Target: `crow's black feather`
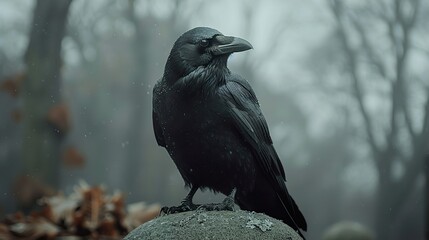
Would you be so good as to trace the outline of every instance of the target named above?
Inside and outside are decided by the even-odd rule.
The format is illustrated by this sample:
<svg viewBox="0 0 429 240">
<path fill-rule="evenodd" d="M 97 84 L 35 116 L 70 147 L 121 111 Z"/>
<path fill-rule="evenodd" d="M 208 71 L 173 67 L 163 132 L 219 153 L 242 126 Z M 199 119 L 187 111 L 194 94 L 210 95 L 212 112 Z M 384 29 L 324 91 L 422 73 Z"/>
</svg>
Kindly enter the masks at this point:
<svg viewBox="0 0 429 240">
<path fill-rule="evenodd" d="M 159 145 L 165 147 L 175 163 L 186 184 L 194 188 L 206 188 L 228 195 L 236 188 L 235 201 L 242 209 L 264 213 L 282 220 L 301 234 L 299 229 L 306 230 L 307 226 L 305 218 L 288 192 L 285 184 L 286 178 L 282 164 L 273 146 L 268 127 L 255 94 L 248 82 L 239 76 L 231 73 L 227 66 L 227 59 L 231 53 L 250 49 L 252 45 L 243 39 L 224 36 L 216 30 L 208 28 L 195 28 L 182 35 L 173 46 L 165 67 L 164 75 L 154 87 L 153 104 L 153 122 L 156 139 Z M 187 200 L 191 199 L 195 191 L 192 191 Z"/>
</svg>

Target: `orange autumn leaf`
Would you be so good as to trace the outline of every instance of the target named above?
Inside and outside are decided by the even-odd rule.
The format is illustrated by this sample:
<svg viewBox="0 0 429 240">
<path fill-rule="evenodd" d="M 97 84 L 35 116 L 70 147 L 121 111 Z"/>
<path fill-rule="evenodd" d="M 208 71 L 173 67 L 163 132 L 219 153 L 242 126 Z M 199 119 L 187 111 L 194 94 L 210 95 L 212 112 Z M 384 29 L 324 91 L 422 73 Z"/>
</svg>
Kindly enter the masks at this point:
<svg viewBox="0 0 429 240">
<path fill-rule="evenodd" d="M 48 113 L 47 119 L 50 124 L 52 124 L 57 131 L 62 134 L 66 134 L 70 129 L 71 125 L 70 120 L 70 116 L 69 109 L 67 105 L 63 103 L 62 103 L 52 106 Z"/>
<path fill-rule="evenodd" d="M 21 86 L 23 81 L 26 76 L 25 72 L 22 72 L 8 77 L 2 81 L 1 80 L 0 86 L 0 90 L 2 90 L 10 94 L 11 96 L 16 97 L 17 97 L 20 91 Z"/>
<path fill-rule="evenodd" d="M 124 202 L 124 198 L 123 194 L 117 193 L 116 193 L 112 196 L 111 200 L 112 206 L 113 211 L 111 212 L 122 222 L 125 216 L 124 206 L 125 206 Z"/>
<path fill-rule="evenodd" d="M 126 212 L 125 211 L 125 202 L 124 195 L 119 192 L 116 192 L 110 199 L 110 200 L 106 205 L 106 209 L 116 220 L 115 224 L 116 224 L 118 232 L 121 234 L 123 234 L 127 233 L 127 228 L 125 225 Z"/>
<path fill-rule="evenodd" d="M 100 225 L 97 230 L 102 236 L 115 237 L 119 237 L 120 235 L 120 234 L 116 226 L 116 224 L 115 219 L 111 218 L 112 217 L 108 217 L 101 221 Z"/>
<path fill-rule="evenodd" d="M 86 217 L 83 223 L 83 227 L 91 231 L 94 231 L 100 223 L 101 215 L 105 204 L 104 197 L 104 191 L 100 186 L 96 186 L 88 189 L 82 189 L 82 193 L 83 201 L 80 209 L 76 212 L 78 215 L 82 215 Z"/>
<path fill-rule="evenodd" d="M 69 167 L 75 167 L 79 168 L 83 167 L 85 163 L 85 159 L 83 155 L 74 147 L 68 147 L 64 152 L 62 157 L 65 165 Z"/>
</svg>

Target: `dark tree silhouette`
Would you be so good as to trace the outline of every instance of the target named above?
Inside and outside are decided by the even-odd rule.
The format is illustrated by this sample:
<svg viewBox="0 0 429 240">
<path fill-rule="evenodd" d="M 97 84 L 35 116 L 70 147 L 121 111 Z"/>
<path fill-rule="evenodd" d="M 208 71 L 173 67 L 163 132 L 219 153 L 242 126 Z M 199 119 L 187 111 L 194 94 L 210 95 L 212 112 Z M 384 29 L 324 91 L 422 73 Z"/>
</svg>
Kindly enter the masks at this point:
<svg viewBox="0 0 429 240">
<path fill-rule="evenodd" d="M 61 100 L 60 91 L 61 67 L 62 63 L 61 56 L 61 44 L 65 31 L 70 4 L 72 0 L 38 0 L 35 5 L 28 46 L 25 55 L 25 59 L 27 76 L 23 83 L 21 95 L 23 107 L 22 106 L 23 122 L 23 147 L 22 154 L 25 172 L 53 186 L 57 186 L 59 178 L 59 169 L 61 137 L 64 133 L 64 129 L 49 122 L 49 114 Z"/>
<path fill-rule="evenodd" d="M 425 181 L 426 179 L 425 186 L 426 186 L 425 189 L 425 212 L 425 239 L 429 240 L 429 186 L 429 154 L 426 155 L 425 166 Z"/>
<path fill-rule="evenodd" d="M 332 0 L 329 5 L 337 25 L 336 29 L 343 54 L 345 59 L 345 70 L 351 80 L 351 96 L 357 105 L 367 139 L 368 146 L 378 175 L 378 186 L 376 196 L 375 226 L 379 239 L 391 239 L 390 234 L 400 211 L 415 188 L 417 179 L 422 173 L 425 152 L 429 141 L 429 89 L 421 91 L 426 100 L 421 104 L 421 108 L 410 103 L 412 97 L 410 88 L 420 84 L 413 76 L 410 61 L 413 48 L 412 39 L 416 32 L 416 22 L 421 4 L 421 0 L 394 0 L 386 2 L 373 2 L 374 6 L 367 6 L 351 10 L 346 7 L 342 1 Z M 372 73 L 372 81 L 377 80 L 387 84 L 390 93 L 385 100 L 389 103 L 390 111 L 388 118 L 382 126 L 376 124 L 376 120 L 385 117 L 370 111 L 365 99 L 368 89 L 364 86 L 368 83 L 360 69 L 368 67 L 365 63 L 371 66 L 368 71 Z M 388 53 L 383 53 L 376 47 L 377 41 L 371 41 L 370 29 L 367 21 L 373 21 L 386 27 L 389 46 Z M 394 167 L 399 164 L 403 170 L 403 174 L 394 174 Z M 412 114 L 417 108 L 421 114 Z M 403 144 L 404 139 L 411 144 Z M 353 39 L 354 35 L 358 39 Z"/>
<path fill-rule="evenodd" d="M 130 86 L 130 95 L 131 115 L 128 129 L 129 149 L 126 159 L 128 168 L 127 169 L 127 181 L 130 185 L 130 189 L 137 191 L 141 184 L 138 178 L 136 178 L 145 167 L 143 163 L 144 159 L 143 151 L 145 151 L 144 136 L 147 136 L 149 121 L 148 115 L 150 107 L 150 97 L 147 93 L 149 90 L 150 79 L 149 68 L 149 63 L 150 59 L 149 50 L 150 46 L 149 41 L 149 36 L 150 32 L 146 30 L 142 20 L 139 17 L 136 12 L 136 0 L 129 0 L 126 16 L 134 29 L 134 37 L 131 41 L 130 47 L 131 55 L 133 59 L 133 72 L 129 86 Z M 135 163 L 138 163 L 137 168 Z"/>
</svg>

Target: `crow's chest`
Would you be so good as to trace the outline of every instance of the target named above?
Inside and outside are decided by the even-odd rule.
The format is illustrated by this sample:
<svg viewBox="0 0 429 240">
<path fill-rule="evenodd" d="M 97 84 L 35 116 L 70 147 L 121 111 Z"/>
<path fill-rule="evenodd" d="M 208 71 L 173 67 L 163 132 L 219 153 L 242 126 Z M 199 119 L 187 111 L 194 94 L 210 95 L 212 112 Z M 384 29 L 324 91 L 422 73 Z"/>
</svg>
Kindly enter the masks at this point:
<svg viewBox="0 0 429 240">
<path fill-rule="evenodd" d="M 166 115 L 164 116 L 165 124 L 165 134 L 171 138 L 178 138 L 181 140 L 188 140 L 215 132 L 215 130 L 224 127 L 226 123 L 226 117 L 222 102 L 215 96 L 205 96 L 190 98 L 185 98 L 178 96 L 172 96 L 166 99 Z"/>
<path fill-rule="evenodd" d="M 188 99 L 172 98 L 166 101 L 166 113 L 163 117 L 164 125 L 164 136 L 167 150 L 187 183 L 192 183 L 201 186 L 206 186 L 226 194 L 234 187 L 238 186 L 253 185 L 252 177 L 254 173 L 253 157 L 246 144 L 244 143 L 228 117 L 228 109 L 224 103 L 219 99 L 214 96 L 210 98 L 195 99 Z M 239 172 L 245 172 L 249 178 L 239 178 Z M 228 179 L 228 181 L 218 182 L 217 178 Z"/>
</svg>

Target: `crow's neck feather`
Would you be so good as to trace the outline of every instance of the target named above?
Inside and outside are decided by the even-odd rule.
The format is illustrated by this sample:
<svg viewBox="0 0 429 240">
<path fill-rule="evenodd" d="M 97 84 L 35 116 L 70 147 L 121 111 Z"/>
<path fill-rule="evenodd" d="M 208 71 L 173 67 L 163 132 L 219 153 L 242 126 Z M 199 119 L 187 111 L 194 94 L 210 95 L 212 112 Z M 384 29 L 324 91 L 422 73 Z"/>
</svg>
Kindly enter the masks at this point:
<svg viewBox="0 0 429 240">
<path fill-rule="evenodd" d="M 171 84 L 172 89 L 185 93 L 192 95 L 198 94 L 207 95 L 214 94 L 217 88 L 225 84 L 226 82 L 227 76 L 231 74 L 230 70 L 227 68 L 225 59 L 216 59 L 206 66 L 200 66 L 195 69 L 188 74 L 178 79 L 176 78 L 172 78 L 171 74 L 166 80 Z"/>
</svg>

